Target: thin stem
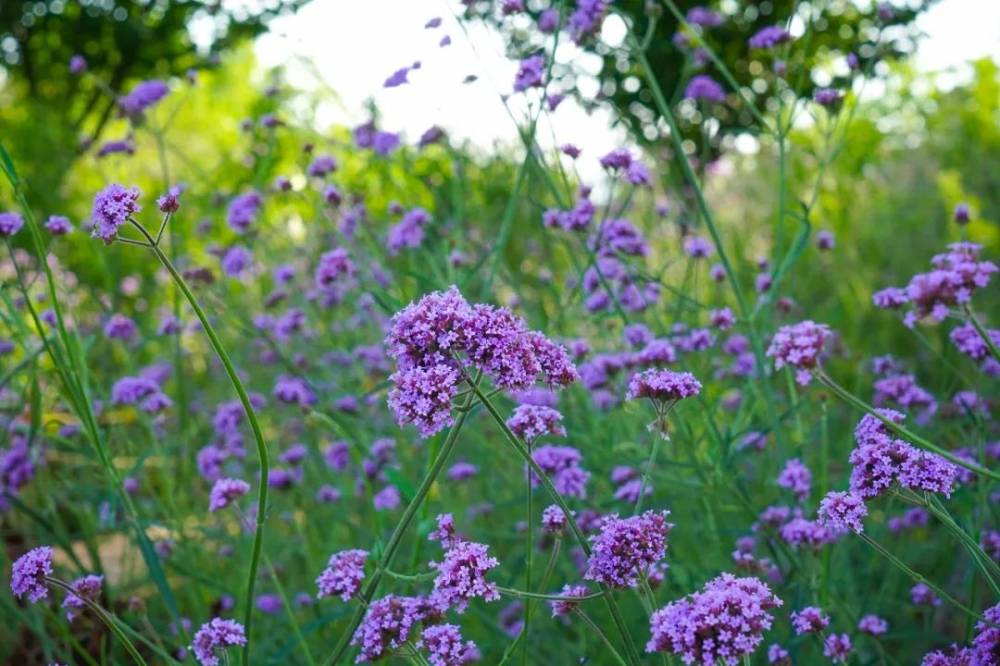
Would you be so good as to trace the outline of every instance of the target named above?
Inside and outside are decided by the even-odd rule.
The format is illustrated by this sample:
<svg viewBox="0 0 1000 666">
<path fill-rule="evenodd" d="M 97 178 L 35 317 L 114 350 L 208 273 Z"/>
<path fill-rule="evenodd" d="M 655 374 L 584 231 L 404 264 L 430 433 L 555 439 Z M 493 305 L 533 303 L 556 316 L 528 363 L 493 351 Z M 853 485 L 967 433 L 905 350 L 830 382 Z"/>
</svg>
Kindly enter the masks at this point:
<svg viewBox="0 0 1000 666">
<path fill-rule="evenodd" d="M 440 451 L 393 531 L 388 542 L 383 551 L 375 570 L 366 582 L 365 586 L 359 597 L 360 603 L 330 657 L 325 663 L 330 664 L 339 663 L 347 649 L 352 638 L 363 617 L 366 608 L 377 590 L 383 575 L 390 566 L 406 532 L 416 515 L 418 510 L 447 461 L 457 442 L 458 435 L 468 415 L 468 411 L 461 411 L 458 418 L 452 426 Z M 467 408 L 475 397 L 470 393 L 463 406 Z M 472 385 L 477 390 L 478 377 Z"/>
<path fill-rule="evenodd" d="M 533 535 L 534 521 L 533 490 L 529 475 L 525 475 L 526 499 L 526 556 L 525 589 L 531 591 L 532 585 L 533 548 L 534 550 Z M 528 657 L 529 632 L 532 605 L 529 597 L 524 603 L 524 623 L 523 628 L 524 640 L 522 654 L 522 664 L 526 666 Z M 530 455 L 530 444 L 528 448 Z"/>
<path fill-rule="evenodd" d="M 59 588 L 79 599 L 98 616 L 101 621 L 105 624 L 123 646 L 137 664 L 145 666 L 145 661 L 129 638 L 125 635 L 115 621 L 113 616 L 96 603 L 82 595 L 78 595 L 71 586 L 56 578 L 45 576 L 45 582 Z"/>
<path fill-rule="evenodd" d="M 605 633 L 600 628 L 586 613 L 579 609 L 576 609 L 575 612 L 599 637 L 611 653 L 617 663 L 621 666 L 627 666 L 627 664 L 615 648 Z"/>
<path fill-rule="evenodd" d="M 926 449 L 932 451 L 954 463 L 972 471 L 989 477 L 995 480 L 1000 480 L 999 474 L 977 464 L 964 459 L 936 445 L 883 415 L 872 406 L 865 402 L 842 387 L 822 371 L 816 371 L 816 377 L 838 397 L 861 410 L 877 418 L 890 429 L 901 437 Z"/>
<path fill-rule="evenodd" d="M 246 595 L 244 602 L 244 624 L 247 641 L 242 652 L 242 665 L 248 666 L 252 629 L 254 592 L 261 555 L 267 507 L 269 465 L 269 457 L 263 433 L 248 394 L 226 350 L 198 301 L 183 278 L 170 260 L 162 251 L 142 225 L 131 220 L 150 244 L 151 248 L 190 304 L 206 333 L 212 346 L 223 365 L 245 411 L 255 439 L 260 468 L 260 480 L 258 488 L 257 514 L 256 518 L 250 565 L 247 576 Z"/>
<path fill-rule="evenodd" d="M 566 596 L 554 594 L 546 594 L 533 592 L 500 586 L 496 587 L 501 594 L 523 599 L 532 599 L 552 601 L 564 601 L 575 602 L 601 598 L 605 596 L 603 592 L 599 592 L 581 596 Z"/>
<path fill-rule="evenodd" d="M 858 536 L 890 561 L 894 565 L 903 572 L 912 578 L 915 582 L 924 584 L 941 597 L 957 608 L 976 619 L 982 620 L 983 618 L 977 613 L 964 605 L 934 583 L 910 568 L 892 553 L 865 534 L 862 533 Z"/>
<path fill-rule="evenodd" d="M 633 515 L 638 515 L 641 511 L 644 501 L 644 497 L 659 448 L 660 442 L 664 437 L 658 434 L 654 434 L 649 456 L 647 460 L 642 474 L 639 492 L 633 511 Z"/>
</svg>

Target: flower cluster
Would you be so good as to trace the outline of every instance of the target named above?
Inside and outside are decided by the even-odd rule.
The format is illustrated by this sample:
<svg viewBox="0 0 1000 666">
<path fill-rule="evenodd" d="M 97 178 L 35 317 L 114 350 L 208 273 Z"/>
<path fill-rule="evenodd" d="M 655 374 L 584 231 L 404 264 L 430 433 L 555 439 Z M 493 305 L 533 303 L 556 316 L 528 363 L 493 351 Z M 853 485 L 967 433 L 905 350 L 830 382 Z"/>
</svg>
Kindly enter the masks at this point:
<svg viewBox="0 0 1000 666">
<path fill-rule="evenodd" d="M 779 369 L 787 365 L 796 369 L 796 381 L 803 385 L 808 384 L 811 378 L 811 371 L 818 367 L 821 353 L 831 334 L 829 327 L 806 320 L 793 325 L 781 327 L 774 336 L 766 354 L 775 359 L 775 368 Z"/>
<path fill-rule="evenodd" d="M 394 315 L 386 341 L 389 355 L 396 360 L 398 368 L 391 378 L 394 385 L 389 394 L 389 403 L 400 424 L 415 423 L 424 437 L 429 436 L 453 423 L 450 400 L 457 394 L 465 363 L 490 376 L 496 386 L 513 390 L 529 389 L 540 376 L 553 386 L 565 386 L 577 379 L 578 375 L 564 348 L 550 341 L 543 334 L 528 330 L 524 322 L 507 309 L 484 305 L 469 305 L 454 286 L 447 291 L 430 293 Z"/>
<path fill-rule="evenodd" d="M 703 589 L 668 605 L 652 614 L 650 622 L 651 638 L 646 647 L 647 652 L 664 651 L 680 656 L 686 664 L 715 665 L 721 661 L 730 666 L 738 664 L 742 656 L 751 654 L 763 641 L 763 634 L 772 627 L 773 618 L 768 611 L 781 606 L 782 602 L 765 583 L 750 577 L 738 578 L 728 574 L 723 574 L 705 584 Z"/>
<path fill-rule="evenodd" d="M 218 666 L 221 662 L 217 651 L 232 646 L 242 646 L 246 644 L 246 637 L 244 628 L 240 623 L 229 619 L 215 618 L 200 627 L 192 640 L 191 648 L 201 666 Z"/>
<path fill-rule="evenodd" d="M 606 517 L 602 523 L 600 532 L 591 538 L 592 548 L 584 578 L 611 587 L 636 587 L 641 576 L 645 576 L 652 566 L 662 560 L 666 552 L 668 535 L 673 527 L 672 523 L 667 522 L 668 511 L 647 511 L 641 515 L 620 519 L 616 513 Z"/>
<path fill-rule="evenodd" d="M 344 601 L 351 599 L 358 591 L 364 578 L 364 567 L 368 554 L 366 550 L 353 549 L 334 553 L 330 558 L 326 567 L 315 581 L 318 589 L 317 598 L 321 599 L 328 596 L 338 596 Z"/>
</svg>

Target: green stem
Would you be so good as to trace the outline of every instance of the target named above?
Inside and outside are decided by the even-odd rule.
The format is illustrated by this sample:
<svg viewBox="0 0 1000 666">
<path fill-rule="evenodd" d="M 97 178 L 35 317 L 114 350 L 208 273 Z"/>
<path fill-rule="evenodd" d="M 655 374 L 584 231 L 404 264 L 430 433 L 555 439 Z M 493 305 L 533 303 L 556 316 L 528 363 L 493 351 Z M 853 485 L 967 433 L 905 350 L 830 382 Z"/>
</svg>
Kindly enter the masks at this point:
<svg viewBox="0 0 1000 666">
<path fill-rule="evenodd" d="M 463 405 L 458 418 L 452 426 L 438 455 L 400 519 L 383 551 L 376 568 L 365 584 L 360 596 L 360 603 L 326 664 L 337 664 L 344 655 L 354 634 L 362 619 L 366 608 L 377 590 L 383 576 L 392 563 L 404 536 L 436 479 L 445 465 L 457 442 L 458 435 L 468 415 L 467 409 L 473 401 L 474 394 L 470 394 Z M 477 384 L 472 384 L 478 390 Z"/>
<path fill-rule="evenodd" d="M 934 583 L 910 568 L 892 553 L 862 532 L 859 536 L 879 553 L 888 559 L 891 563 L 916 582 L 924 584 L 931 589 L 939 596 L 960 610 L 976 619 L 982 620 L 983 618 L 977 613 L 964 605 Z"/>
<path fill-rule="evenodd" d="M 525 588 L 529 592 L 532 588 L 533 547 L 534 549 L 533 536 L 534 521 L 533 510 L 533 491 L 529 475 L 525 475 L 526 499 L 526 557 Z M 524 636 L 522 655 L 522 665 L 527 666 L 529 639 L 529 631 L 532 606 L 530 598 L 525 600 L 524 609 L 524 624 L 522 629 Z M 530 444 L 528 448 L 530 455 Z"/>
<path fill-rule="evenodd" d="M 46 583 L 60 588 L 68 594 L 72 595 L 81 600 L 88 608 L 92 610 L 114 635 L 123 646 L 137 664 L 145 666 L 145 661 L 129 638 L 124 634 L 111 615 L 98 604 L 83 596 L 78 596 L 71 586 L 58 579 L 46 576 L 45 579 Z"/>
<path fill-rule="evenodd" d="M 600 592 L 582 596 L 565 596 L 554 594 L 546 594 L 533 592 L 498 586 L 499 592 L 505 595 L 528 600 L 529 599 L 553 601 L 568 601 L 573 602 L 590 600 L 605 597 L 604 592 Z"/>
<path fill-rule="evenodd" d="M 849 392 L 822 371 L 816 371 L 818 380 L 844 401 L 877 418 L 891 430 L 904 439 L 921 447 L 938 454 L 955 464 L 995 480 L 1000 480 L 1000 475 L 975 463 L 965 460 L 942 448 L 879 413 L 875 408 Z"/>
<path fill-rule="evenodd" d="M 599 637 L 611 653 L 617 663 L 621 666 L 628 666 L 625 661 L 615 648 L 607 636 L 593 620 L 585 613 L 581 609 L 576 609 L 575 612 Z"/>
<path fill-rule="evenodd" d="M 252 631 L 254 592 L 262 549 L 264 529 L 264 523 L 266 518 L 269 468 L 269 457 L 262 430 L 247 392 L 226 350 L 203 309 L 185 281 L 168 257 L 162 251 L 144 227 L 133 220 L 133 223 L 150 244 L 151 248 L 168 272 L 191 306 L 205 331 L 210 343 L 223 365 L 245 411 L 255 439 L 260 468 L 260 475 L 255 526 L 250 565 L 247 576 L 246 595 L 244 602 L 244 624 L 247 641 L 242 652 L 242 665 L 248 666 Z"/>
<path fill-rule="evenodd" d="M 633 515 L 639 515 L 643 506 L 645 493 L 657 455 L 660 442 L 665 437 L 658 434 L 654 434 L 649 456 L 647 460 L 642 474 L 639 492 L 633 511 Z M 665 414 L 662 418 L 666 419 Z"/>
</svg>

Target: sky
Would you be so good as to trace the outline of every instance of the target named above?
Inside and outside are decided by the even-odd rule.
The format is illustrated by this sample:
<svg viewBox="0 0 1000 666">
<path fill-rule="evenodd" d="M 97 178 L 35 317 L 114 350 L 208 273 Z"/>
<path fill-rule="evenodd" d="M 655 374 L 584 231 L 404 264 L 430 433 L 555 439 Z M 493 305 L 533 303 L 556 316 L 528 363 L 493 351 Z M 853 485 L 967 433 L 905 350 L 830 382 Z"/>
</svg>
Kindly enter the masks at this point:
<svg viewBox="0 0 1000 666">
<path fill-rule="evenodd" d="M 523 124 L 526 111 L 523 95 L 512 96 L 506 107 L 499 93 L 509 92 L 517 65 L 504 57 L 501 36 L 483 27 L 470 27 L 467 35 L 453 16 L 459 3 L 449 0 L 366 0 L 354 3 L 341 0 L 316 0 L 294 15 L 274 21 L 269 33 L 259 38 L 255 50 L 263 66 L 287 65 L 291 86 L 308 90 L 324 85 L 337 92 L 341 102 L 320 107 L 317 119 L 321 127 L 332 123 L 354 125 L 367 120 L 365 101 L 374 97 L 382 113 L 382 129 L 404 132 L 404 139 L 415 141 L 426 128 L 436 124 L 448 130 L 452 136 L 486 148 L 497 142 L 512 144 L 518 139 L 511 113 Z M 1000 61 L 1000 0 L 942 0 L 919 19 L 918 25 L 926 34 L 917 51 L 915 65 L 923 71 L 951 71 L 942 81 L 961 81 L 963 68 L 969 60 L 989 55 Z M 589 114 L 570 100 L 540 122 L 538 140 L 545 148 L 572 141 L 594 156 L 621 145 L 624 133 L 610 129 L 607 113 Z M 382 82 L 396 70 L 420 60 L 420 69 L 410 72 L 408 84 L 386 90 Z M 611 42 L 622 39 L 623 27 L 615 16 L 605 22 L 603 37 Z M 556 54 L 559 60 L 590 57 L 565 43 Z M 423 29 L 426 21 L 439 16 L 443 22 L 437 29 Z M 452 43 L 442 49 L 438 42 L 447 35 Z M 471 84 L 463 81 L 471 74 L 479 78 Z"/>
</svg>

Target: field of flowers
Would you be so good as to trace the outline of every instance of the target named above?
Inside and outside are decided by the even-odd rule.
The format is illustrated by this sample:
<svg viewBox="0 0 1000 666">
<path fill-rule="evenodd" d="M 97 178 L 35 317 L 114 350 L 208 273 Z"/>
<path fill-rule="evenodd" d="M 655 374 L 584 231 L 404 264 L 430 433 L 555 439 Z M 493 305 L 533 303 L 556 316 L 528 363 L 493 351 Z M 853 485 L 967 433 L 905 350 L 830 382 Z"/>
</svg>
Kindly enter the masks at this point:
<svg viewBox="0 0 1000 666">
<path fill-rule="evenodd" d="M 309 103 L 240 48 L 188 75 L 107 82 L 82 53 L 62 65 L 74 84 L 114 102 L 102 134 L 59 157 L 28 132 L 0 132 L 0 300 L 0 564 L 12 592 L 0 595 L 0 662 L 14 664 L 470 664 L 845 664 L 1000 665 L 1000 436 L 995 420 L 1000 360 L 995 258 L 1000 247 L 1000 72 L 989 60 L 975 63 L 973 80 L 942 93 L 902 65 L 887 66 L 879 47 L 894 10 L 879 5 L 852 50 L 822 53 L 841 72 L 822 87 L 805 81 L 798 54 L 824 19 L 766 15 L 737 47 L 754 83 L 730 67 L 733 41 L 712 39 L 744 10 L 658 3 L 629 15 L 605 0 L 546 3 L 468 2 L 462 22 L 486 21 L 507 37 L 518 67 L 502 94 L 522 142 L 487 154 L 432 126 L 420 137 L 402 136 L 379 120 L 319 133 L 309 121 Z M 627 146 L 596 155 L 566 135 L 549 151 L 539 144 L 540 119 L 573 93 L 553 65 L 561 40 L 621 62 L 650 121 Z M 646 54 L 672 48 L 685 61 L 680 95 L 665 94 Z M 615 49 L 600 46 L 601 24 L 612 15 L 629 29 Z M 460 38 L 430 14 L 423 30 L 439 49 Z M 387 74 L 383 87 L 416 86 L 417 62 Z M 652 39 L 658 20 L 679 25 L 670 44 Z M 6 127 L 28 127 L 32 114 L 7 110 Z M 876 99 L 861 96 L 866 85 L 884 86 Z M 50 188 L 54 164 L 68 165 Z"/>
</svg>

